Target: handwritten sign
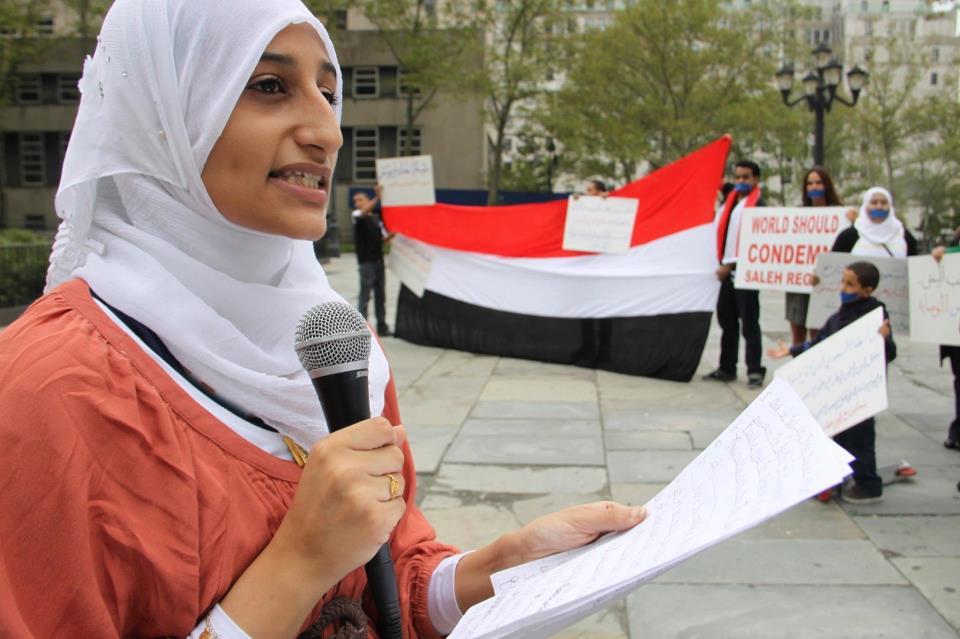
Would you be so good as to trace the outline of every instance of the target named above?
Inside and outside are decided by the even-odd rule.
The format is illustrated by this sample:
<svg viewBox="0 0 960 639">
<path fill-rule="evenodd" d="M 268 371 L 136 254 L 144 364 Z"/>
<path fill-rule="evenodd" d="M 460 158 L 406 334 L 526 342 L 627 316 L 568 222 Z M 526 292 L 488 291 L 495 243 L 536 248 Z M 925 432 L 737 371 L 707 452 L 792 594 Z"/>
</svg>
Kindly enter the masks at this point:
<svg viewBox="0 0 960 639">
<path fill-rule="evenodd" d="M 568 250 L 601 253 L 623 253 L 629 251 L 639 203 L 635 198 L 579 196 L 568 200 L 563 242 L 563 249 Z"/>
<path fill-rule="evenodd" d="M 840 308 L 840 293 L 842 273 L 848 264 L 858 261 L 865 261 L 874 264 L 880 272 L 880 282 L 873 295 L 886 305 L 894 335 L 910 335 L 909 286 L 907 272 L 907 259 L 855 256 L 845 253 L 821 253 L 817 258 L 815 272 L 821 280 L 814 288 L 810 298 L 806 323 L 809 328 L 816 329 L 822 326 L 828 317 Z"/>
<path fill-rule="evenodd" d="M 387 257 L 387 265 L 403 284 L 419 297 L 423 297 L 432 266 L 433 256 L 424 244 L 398 234 L 391 241 L 390 251 Z"/>
<path fill-rule="evenodd" d="M 647 504 L 648 515 L 644 522 L 627 531 L 607 535 L 586 547 L 518 566 L 491 575 L 496 595 L 470 608 L 455 628 L 449 639 L 501 639 L 547 637 L 630 593 L 643 583 L 704 549 L 760 523 L 824 489 L 840 483 L 849 473 L 852 457 L 825 435 L 795 392 L 782 380 L 774 380 L 748 408 L 666 487 Z"/>
<path fill-rule="evenodd" d="M 383 206 L 399 206 L 432 205 L 436 204 L 432 158 L 428 155 L 376 159 L 377 179 L 382 188 L 381 199 Z"/>
<path fill-rule="evenodd" d="M 949 345 L 960 345 L 960 254 L 947 254 L 939 263 L 929 256 L 908 257 L 909 287 L 909 298 L 911 322 L 911 339 L 915 341 Z"/>
<path fill-rule="evenodd" d="M 883 309 L 877 308 L 813 347 L 775 372 L 775 378 L 787 381 L 798 393 L 814 417 L 828 435 L 832 436 L 887 409 L 886 366 L 884 340 L 878 333 L 883 321 Z"/>
<path fill-rule="evenodd" d="M 835 238 L 848 224 L 844 216 L 846 208 L 838 207 L 760 208 L 745 208 L 741 218 L 735 286 L 740 289 L 775 290 L 806 293 L 811 291 L 815 260 L 820 253 L 829 251 Z"/>
</svg>

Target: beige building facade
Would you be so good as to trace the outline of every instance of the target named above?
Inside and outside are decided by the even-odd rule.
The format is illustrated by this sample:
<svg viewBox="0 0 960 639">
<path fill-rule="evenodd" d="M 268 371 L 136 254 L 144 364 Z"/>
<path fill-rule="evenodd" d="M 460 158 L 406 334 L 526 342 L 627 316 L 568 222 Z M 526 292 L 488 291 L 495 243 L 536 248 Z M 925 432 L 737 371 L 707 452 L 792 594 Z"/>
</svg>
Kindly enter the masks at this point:
<svg viewBox="0 0 960 639">
<path fill-rule="evenodd" d="M 53 207 L 63 159 L 79 101 L 77 85 L 85 56 L 93 51 L 96 42 L 67 36 L 76 32 L 76 16 L 65 10 L 43 19 L 50 40 L 36 59 L 17 68 L 15 87 L 6 104 L 0 108 L 0 145 L 2 149 L 0 213 L 0 228 L 27 228 L 52 233 L 59 223 Z M 350 193 L 357 188 L 372 189 L 376 181 L 375 159 L 398 155 L 405 126 L 406 99 L 402 87 L 402 72 L 380 33 L 351 11 L 334 35 L 344 78 L 344 116 L 342 124 L 344 140 L 335 174 L 330 213 L 342 239 L 351 242 Z M 483 143 L 482 102 L 438 94 L 417 119 L 412 141 L 414 151 L 432 155 L 437 189 L 484 189 L 485 148 Z"/>
</svg>

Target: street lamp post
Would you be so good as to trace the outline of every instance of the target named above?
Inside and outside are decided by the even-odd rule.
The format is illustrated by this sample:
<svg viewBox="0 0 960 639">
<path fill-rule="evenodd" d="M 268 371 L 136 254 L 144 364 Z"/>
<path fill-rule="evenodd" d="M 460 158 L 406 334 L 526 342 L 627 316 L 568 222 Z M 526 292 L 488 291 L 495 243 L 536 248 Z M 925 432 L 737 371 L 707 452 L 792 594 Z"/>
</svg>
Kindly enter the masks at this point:
<svg viewBox="0 0 960 639">
<path fill-rule="evenodd" d="M 829 112 L 834 100 L 851 108 L 856 105 L 861 91 L 867 83 L 868 73 L 858 66 L 854 66 L 846 75 L 852 99 L 848 101 L 838 94 L 837 90 L 841 82 L 843 67 L 833 56 L 831 48 L 822 42 L 812 53 L 814 57 L 816 71 L 811 71 L 802 79 L 804 94 L 793 101 L 789 100 L 794 84 L 794 69 L 789 64 L 782 67 L 776 74 L 777 83 L 784 103 L 788 108 L 804 102 L 815 115 L 814 142 L 814 165 L 824 165 L 824 140 L 825 114 Z"/>
</svg>

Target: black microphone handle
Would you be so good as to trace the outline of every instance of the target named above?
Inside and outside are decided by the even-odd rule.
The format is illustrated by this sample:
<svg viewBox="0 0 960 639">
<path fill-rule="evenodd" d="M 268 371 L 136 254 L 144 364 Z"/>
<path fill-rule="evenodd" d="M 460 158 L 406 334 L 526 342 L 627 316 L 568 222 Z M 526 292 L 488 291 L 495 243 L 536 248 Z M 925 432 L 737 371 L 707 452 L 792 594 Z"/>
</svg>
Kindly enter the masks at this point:
<svg viewBox="0 0 960 639">
<path fill-rule="evenodd" d="M 313 384 L 319 398 L 331 433 L 351 425 L 370 418 L 368 382 L 368 369 L 341 372 L 312 379 Z M 402 623 L 397 582 L 388 544 L 383 544 L 365 567 L 369 587 L 380 616 L 377 634 L 383 639 L 402 639 Z"/>
</svg>

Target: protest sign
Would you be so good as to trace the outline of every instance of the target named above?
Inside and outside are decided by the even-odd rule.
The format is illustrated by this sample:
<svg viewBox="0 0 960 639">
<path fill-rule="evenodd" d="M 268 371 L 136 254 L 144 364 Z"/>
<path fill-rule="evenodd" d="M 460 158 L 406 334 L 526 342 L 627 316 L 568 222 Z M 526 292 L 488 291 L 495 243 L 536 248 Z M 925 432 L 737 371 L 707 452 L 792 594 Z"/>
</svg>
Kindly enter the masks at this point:
<svg viewBox="0 0 960 639">
<path fill-rule="evenodd" d="M 812 290 L 812 278 L 817 255 L 829 251 L 837 234 L 848 225 L 843 207 L 818 207 L 776 208 L 758 207 L 744 209 L 740 225 L 735 286 L 739 289 L 772 290 L 807 293 Z"/>
<path fill-rule="evenodd" d="M 382 188 L 381 203 L 385 207 L 400 206 L 432 205 L 436 204 L 432 159 L 429 155 L 376 159 L 377 181 Z"/>
<path fill-rule="evenodd" d="M 562 247 L 565 250 L 601 253 L 623 253 L 629 251 L 639 203 L 635 198 L 580 196 L 570 198 L 568 202 Z"/>
<path fill-rule="evenodd" d="M 858 261 L 865 261 L 874 264 L 880 272 L 880 283 L 872 295 L 886 305 L 894 335 L 910 335 L 909 289 L 907 271 L 907 263 L 906 259 L 856 256 L 846 253 L 821 253 L 817 258 L 815 271 L 820 281 L 814 288 L 810 298 L 806 322 L 807 328 L 816 329 L 823 325 L 827 318 L 839 309 L 842 273 L 848 264 Z"/>
<path fill-rule="evenodd" d="M 387 257 L 387 265 L 403 284 L 419 297 L 423 297 L 432 266 L 433 257 L 426 245 L 398 234 L 392 239 L 389 253 Z"/>
<path fill-rule="evenodd" d="M 774 378 L 786 380 L 801 398 L 808 409 L 827 434 L 832 436 L 885 410 L 888 406 L 884 341 L 878 332 L 883 322 L 883 309 L 877 308 L 818 344 L 775 371 Z"/>
<path fill-rule="evenodd" d="M 915 341 L 949 345 L 960 345 L 960 254 L 947 254 L 939 263 L 929 256 L 908 257 L 909 294 L 911 326 L 911 339 Z"/>
</svg>

